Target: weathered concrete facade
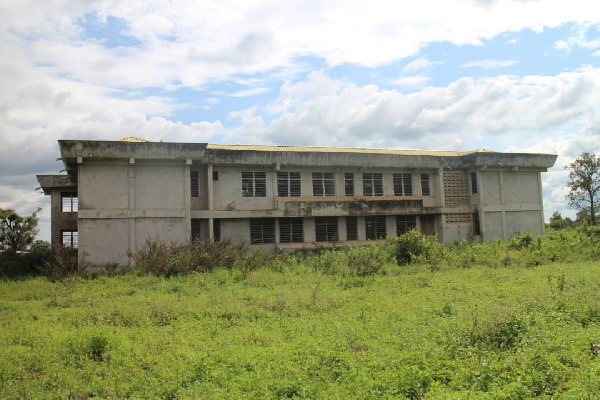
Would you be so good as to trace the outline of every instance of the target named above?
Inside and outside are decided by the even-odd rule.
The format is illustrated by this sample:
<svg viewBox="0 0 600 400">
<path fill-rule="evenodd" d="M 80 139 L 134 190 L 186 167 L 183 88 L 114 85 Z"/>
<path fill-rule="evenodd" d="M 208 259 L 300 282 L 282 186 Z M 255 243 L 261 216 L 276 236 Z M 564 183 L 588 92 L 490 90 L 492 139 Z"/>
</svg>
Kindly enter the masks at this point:
<svg viewBox="0 0 600 400">
<path fill-rule="evenodd" d="M 53 237 L 69 219 L 76 218 L 80 262 L 91 266 L 116 263 L 122 266 L 131 265 L 128 255 L 150 238 L 183 243 L 195 236 L 216 240 L 225 237 L 273 248 L 291 249 L 314 246 L 315 242 L 337 241 L 342 244 L 362 243 L 400 234 L 409 229 L 416 229 L 426 234 L 437 234 L 440 241 L 449 242 L 466 238 L 489 241 L 495 237 L 508 238 L 519 232 L 543 233 L 544 227 L 541 184 L 541 173 L 554 164 L 556 155 L 499 153 L 486 151 L 462 152 L 229 145 L 173 143 L 68 140 L 59 142 L 68 177 L 38 176 L 46 195 L 67 190 L 78 193 L 78 212 L 68 217 L 62 212 L 56 212 L 53 196 Z M 59 180 L 68 186 L 56 185 Z"/>
</svg>

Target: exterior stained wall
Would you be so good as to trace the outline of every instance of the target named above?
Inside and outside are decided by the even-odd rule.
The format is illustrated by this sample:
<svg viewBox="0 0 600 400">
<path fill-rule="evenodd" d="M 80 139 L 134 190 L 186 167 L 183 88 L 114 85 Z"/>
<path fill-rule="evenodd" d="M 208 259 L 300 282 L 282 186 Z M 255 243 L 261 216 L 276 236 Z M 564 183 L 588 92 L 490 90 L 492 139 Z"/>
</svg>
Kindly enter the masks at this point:
<svg viewBox="0 0 600 400">
<path fill-rule="evenodd" d="M 51 195 L 51 247 L 54 249 L 58 249 L 62 244 L 62 231 L 78 231 L 77 212 L 62 212 L 61 193 L 70 191 L 67 187 L 64 189 L 60 189 L 52 190 Z"/>
</svg>

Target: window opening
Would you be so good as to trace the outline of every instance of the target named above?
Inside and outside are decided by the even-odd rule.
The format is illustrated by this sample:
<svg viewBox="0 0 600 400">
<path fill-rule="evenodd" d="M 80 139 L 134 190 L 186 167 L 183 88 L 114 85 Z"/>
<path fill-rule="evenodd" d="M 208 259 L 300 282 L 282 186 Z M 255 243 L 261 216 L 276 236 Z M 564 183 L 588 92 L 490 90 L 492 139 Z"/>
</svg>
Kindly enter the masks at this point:
<svg viewBox="0 0 600 400">
<path fill-rule="evenodd" d="M 316 237 L 316 242 L 334 242 L 338 240 L 338 230 L 337 217 L 322 217 L 315 219 Z"/>
<path fill-rule="evenodd" d="M 474 235 L 481 235 L 481 230 L 479 217 L 479 213 L 475 212 L 472 216 L 473 226 L 473 231 Z"/>
<path fill-rule="evenodd" d="M 62 236 L 62 244 L 63 248 L 77 249 L 78 247 L 78 231 L 63 231 L 61 232 Z"/>
<path fill-rule="evenodd" d="M 266 197 L 266 172 L 256 171 L 242 171 L 242 197 Z"/>
<path fill-rule="evenodd" d="M 363 173 L 363 196 L 383 196 L 384 192 L 383 191 L 383 173 Z"/>
<path fill-rule="evenodd" d="M 280 236 L 280 243 L 303 243 L 303 222 L 302 218 L 279 218 Z"/>
<path fill-rule="evenodd" d="M 346 222 L 347 240 L 351 241 L 354 240 L 358 240 L 357 227 L 357 217 L 346 217 Z"/>
<path fill-rule="evenodd" d="M 201 220 L 199 219 L 191 219 L 191 230 L 192 240 L 199 238 L 200 238 L 201 230 Z"/>
<path fill-rule="evenodd" d="M 278 197 L 301 197 L 301 172 L 277 172 L 277 177 Z"/>
<path fill-rule="evenodd" d="M 78 212 L 78 196 L 77 192 L 61 192 L 61 208 L 62 212 Z"/>
<path fill-rule="evenodd" d="M 316 172 L 312 174 L 313 196 L 323 197 L 324 196 L 335 196 L 335 190 L 334 173 L 326 173 Z"/>
<path fill-rule="evenodd" d="M 190 172 L 190 183 L 191 197 L 199 197 L 199 171 L 195 171 L 193 170 L 191 171 Z"/>
<path fill-rule="evenodd" d="M 354 196 L 355 194 L 354 179 L 354 173 L 346 173 L 344 174 L 345 188 L 345 196 Z"/>
<path fill-rule="evenodd" d="M 395 196 L 413 196 L 412 181 L 412 173 L 393 173 L 394 193 Z"/>
<path fill-rule="evenodd" d="M 275 243 L 275 218 L 258 218 L 256 219 L 250 219 L 250 232 L 251 244 L 260 244 Z"/>
<path fill-rule="evenodd" d="M 429 196 L 431 195 L 430 184 L 430 178 L 429 174 L 421 174 L 421 182 L 422 196 Z"/>
<path fill-rule="evenodd" d="M 477 173 L 475 172 L 471 172 L 471 193 L 473 194 L 477 194 L 478 190 L 477 186 Z"/>
<path fill-rule="evenodd" d="M 367 240 L 373 240 L 384 239 L 387 237 L 386 228 L 386 216 L 370 216 L 365 218 L 366 236 Z"/>
<path fill-rule="evenodd" d="M 213 170 L 212 177 L 213 181 L 218 181 L 220 177 L 219 175 L 219 171 L 217 170 Z"/>
<path fill-rule="evenodd" d="M 416 230 L 416 217 L 414 216 L 400 215 L 396 217 L 396 233 L 398 237 L 412 230 Z"/>
</svg>

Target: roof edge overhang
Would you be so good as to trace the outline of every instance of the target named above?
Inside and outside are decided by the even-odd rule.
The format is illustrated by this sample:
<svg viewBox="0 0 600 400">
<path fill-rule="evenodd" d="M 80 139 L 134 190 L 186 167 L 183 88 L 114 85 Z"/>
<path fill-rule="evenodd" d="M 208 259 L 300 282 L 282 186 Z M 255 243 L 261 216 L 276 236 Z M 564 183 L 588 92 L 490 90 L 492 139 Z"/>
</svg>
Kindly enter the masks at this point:
<svg viewBox="0 0 600 400">
<path fill-rule="evenodd" d="M 41 174 L 36 176 L 41 188 L 46 195 L 50 194 L 52 190 L 69 189 L 74 189 L 78 186 L 74 183 L 68 175 L 43 175 Z"/>
</svg>

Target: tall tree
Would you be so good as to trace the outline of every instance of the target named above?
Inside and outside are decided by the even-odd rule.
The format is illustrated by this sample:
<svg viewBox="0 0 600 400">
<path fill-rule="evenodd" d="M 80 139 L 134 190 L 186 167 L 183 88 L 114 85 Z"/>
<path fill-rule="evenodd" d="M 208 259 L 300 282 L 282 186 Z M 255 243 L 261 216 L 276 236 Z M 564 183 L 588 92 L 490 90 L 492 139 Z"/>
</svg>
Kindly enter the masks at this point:
<svg viewBox="0 0 600 400">
<path fill-rule="evenodd" d="M 37 226 L 39 221 L 37 215 L 42 208 L 38 208 L 34 213 L 28 216 L 21 216 L 11 209 L 0 209 L 0 247 L 16 251 L 21 251 L 26 249 L 34 240 L 38 232 Z"/>
<path fill-rule="evenodd" d="M 589 212 L 591 225 L 596 225 L 596 214 L 600 200 L 600 157 L 590 153 L 585 152 L 578 158 L 565 168 L 570 170 L 569 177 L 569 182 L 565 185 L 569 188 L 569 192 L 566 196 L 570 207 L 580 210 Z"/>
</svg>

